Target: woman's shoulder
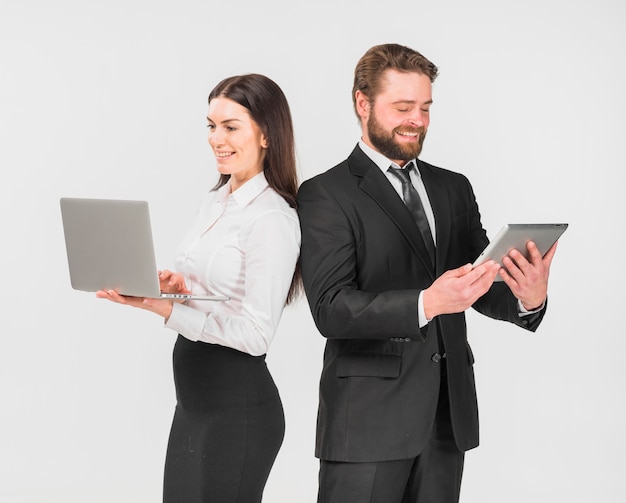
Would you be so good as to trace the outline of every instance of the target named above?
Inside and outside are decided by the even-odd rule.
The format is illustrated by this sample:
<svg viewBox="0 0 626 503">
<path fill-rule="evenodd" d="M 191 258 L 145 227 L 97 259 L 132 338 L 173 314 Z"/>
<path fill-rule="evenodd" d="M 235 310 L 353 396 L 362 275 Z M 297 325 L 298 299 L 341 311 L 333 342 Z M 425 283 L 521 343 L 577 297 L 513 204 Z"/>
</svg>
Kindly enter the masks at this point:
<svg viewBox="0 0 626 503">
<path fill-rule="evenodd" d="M 255 211 L 264 211 L 284 213 L 288 215 L 297 215 L 295 208 L 291 207 L 287 201 L 275 190 L 269 186 L 268 186 L 255 198 L 251 205 L 255 207 Z"/>
<path fill-rule="evenodd" d="M 250 203 L 246 209 L 247 219 L 247 228 L 272 234 L 271 229 L 283 229 L 282 232 L 299 232 L 300 226 L 298 215 L 296 210 L 289 205 L 281 195 L 271 188 L 267 187 Z"/>
</svg>

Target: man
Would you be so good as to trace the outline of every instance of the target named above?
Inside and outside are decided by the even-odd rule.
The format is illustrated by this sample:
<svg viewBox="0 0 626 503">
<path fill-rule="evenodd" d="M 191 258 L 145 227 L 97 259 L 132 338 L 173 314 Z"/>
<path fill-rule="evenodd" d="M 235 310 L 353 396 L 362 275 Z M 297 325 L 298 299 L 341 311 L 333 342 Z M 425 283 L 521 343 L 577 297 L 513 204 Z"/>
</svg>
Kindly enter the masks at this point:
<svg viewBox="0 0 626 503">
<path fill-rule="evenodd" d="M 304 285 L 315 323 L 323 336 L 327 338 L 321 382 L 315 456 L 320 458 L 318 503 L 443 503 L 458 502 L 465 451 L 478 445 L 478 419 L 472 355 L 467 339 L 464 311 L 471 307 L 488 316 L 511 322 L 534 332 L 545 314 L 549 268 L 557 245 L 542 258 L 533 242 L 528 245 L 530 260 L 513 250 L 501 267 L 491 261 L 473 269 L 471 264 L 488 243 L 471 185 L 463 175 L 439 168 L 418 159 L 429 123 L 433 82 L 439 70 L 417 51 L 395 44 L 371 47 L 356 65 L 352 102 L 361 125 L 361 139 L 346 161 L 302 184 L 298 197 L 302 234 L 301 263 Z M 499 272 L 504 282 L 493 282 Z"/>
</svg>

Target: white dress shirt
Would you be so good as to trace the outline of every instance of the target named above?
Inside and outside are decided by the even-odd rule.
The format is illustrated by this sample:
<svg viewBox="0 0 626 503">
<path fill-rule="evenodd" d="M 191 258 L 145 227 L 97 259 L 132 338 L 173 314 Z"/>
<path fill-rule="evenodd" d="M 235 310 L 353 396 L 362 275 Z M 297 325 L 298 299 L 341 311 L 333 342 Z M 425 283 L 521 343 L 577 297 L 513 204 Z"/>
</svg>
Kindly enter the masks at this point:
<svg viewBox="0 0 626 503">
<path fill-rule="evenodd" d="M 173 310 L 165 325 L 190 340 L 222 345 L 257 356 L 267 353 L 281 317 L 293 276 L 300 249 L 300 227 L 296 210 L 269 186 L 262 171 L 232 193 L 230 183 L 208 194 L 202 202 L 194 224 L 180 246 L 175 263 L 175 270 L 183 274 L 189 289 L 195 294 L 217 294 L 229 297 L 228 301 L 188 301 L 184 304 L 174 303 Z"/>
<path fill-rule="evenodd" d="M 403 201 L 402 183 L 396 176 L 389 172 L 389 168 L 392 166 L 397 169 L 402 168 L 394 162 L 389 160 L 382 154 L 374 150 L 361 140 L 358 145 L 363 151 L 379 168 L 387 178 L 400 197 Z M 415 169 L 409 171 L 409 176 L 412 183 L 419 195 L 427 218 L 433 239 L 436 246 L 436 237 L 435 218 L 417 163 L 412 159 L 408 164 L 413 163 Z"/>
</svg>

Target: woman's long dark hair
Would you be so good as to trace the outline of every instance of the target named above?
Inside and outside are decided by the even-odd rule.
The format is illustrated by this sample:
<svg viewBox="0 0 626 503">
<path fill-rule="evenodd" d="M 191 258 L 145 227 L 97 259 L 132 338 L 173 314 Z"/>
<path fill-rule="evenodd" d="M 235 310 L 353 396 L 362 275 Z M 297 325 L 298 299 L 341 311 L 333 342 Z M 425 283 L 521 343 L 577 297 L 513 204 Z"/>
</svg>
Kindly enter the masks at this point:
<svg viewBox="0 0 626 503">
<path fill-rule="evenodd" d="M 228 98 L 247 109 L 267 140 L 267 147 L 263 163 L 264 174 L 270 187 L 283 197 L 292 208 L 297 208 L 296 198 L 298 187 L 298 182 L 293 124 L 290 109 L 286 98 L 281 88 L 273 81 L 264 75 L 256 74 L 246 74 L 226 78 L 216 85 L 209 95 L 208 102 L 219 97 Z M 291 303 L 300 293 L 302 289 L 299 259 L 287 298 L 287 304 Z M 230 175 L 222 174 L 214 190 L 219 188 L 228 182 Z"/>
</svg>

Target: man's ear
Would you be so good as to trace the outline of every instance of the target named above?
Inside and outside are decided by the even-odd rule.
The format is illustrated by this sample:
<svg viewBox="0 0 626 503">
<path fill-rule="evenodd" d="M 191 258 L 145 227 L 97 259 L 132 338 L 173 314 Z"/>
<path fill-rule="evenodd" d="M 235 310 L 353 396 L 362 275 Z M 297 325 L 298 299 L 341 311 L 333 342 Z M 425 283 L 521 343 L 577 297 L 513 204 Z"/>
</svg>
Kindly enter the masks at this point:
<svg viewBox="0 0 626 503">
<path fill-rule="evenodd" d="M 358 89 L 355 93 L 355 99 L 356 109 L 357 113 L 362 120 L 367 119 L 369 115 L 371 106 L 369 98 Z"/>
</svg>

